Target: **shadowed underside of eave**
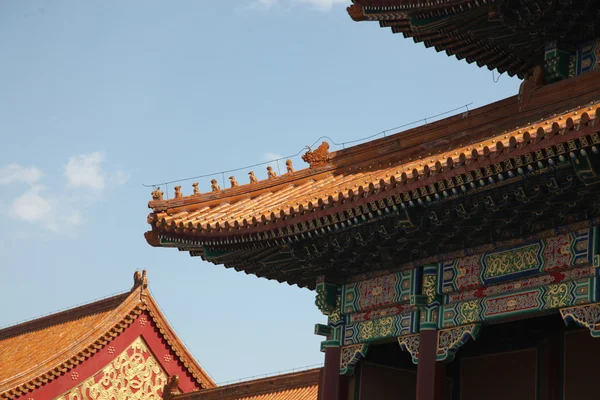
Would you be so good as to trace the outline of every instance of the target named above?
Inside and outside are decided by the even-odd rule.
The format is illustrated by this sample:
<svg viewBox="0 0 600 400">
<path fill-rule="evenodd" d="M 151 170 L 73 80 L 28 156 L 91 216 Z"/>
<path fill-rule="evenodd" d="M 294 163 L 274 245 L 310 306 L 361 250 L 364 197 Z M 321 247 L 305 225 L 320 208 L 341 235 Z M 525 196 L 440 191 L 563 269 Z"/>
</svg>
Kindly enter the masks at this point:
<svg viewBox="0 0 600 400">
<path fill-rule="evenodd" d="M 318 276 L 325 275 L 341 282 L 358 275 L 383 271 L 407 269 L 420 265 L 478 253 L 493 247 L 500 248 L 512 246 L 516 242 L 578 229 L 593 223 L 600 215 L 600 184 L 587 186 L 580 181 L 570 164 L 565 164 L 532 173 L 525 178 L 517 178 L 489 189 L 485 189 L 466 195 L 455 195 L 446 200 L 405 210 L 400 207 L 379 207 L 379 203 L 366 202 L 365 213 L 350 217 L 348 213 L 338 214 L 338 221 L 324 230 L 301 233 L 284 238 L 265 238 L 241 243 L 187 244 L 185 238 L 162 236 L 163 244 L 169 244 L 212 263 L 219 264 L 250 274 L 313 289 Z"/>
<path fill-rule="evenodd" d="M 559 40 L 571 49 L 588 40 L 593 40 L 600 36 L 598 3 L 584 0 L 576 0 L 561 2 L 542 2 L 534 0 L 451 0 L 444 1 L 400 0 L 354 0 L 354 4 L 348 7 L 348 13 L 356 21 L 378 21 L 381 27 L 389 27 L 393 33 L 402 33 L 404 37 L 411 38 L 416 42 L 457 57 L 479 66 L 522 78 L 536 65 L 542 65 L 544 58 L 544 45 L 550 41 Z"/>
</svg>

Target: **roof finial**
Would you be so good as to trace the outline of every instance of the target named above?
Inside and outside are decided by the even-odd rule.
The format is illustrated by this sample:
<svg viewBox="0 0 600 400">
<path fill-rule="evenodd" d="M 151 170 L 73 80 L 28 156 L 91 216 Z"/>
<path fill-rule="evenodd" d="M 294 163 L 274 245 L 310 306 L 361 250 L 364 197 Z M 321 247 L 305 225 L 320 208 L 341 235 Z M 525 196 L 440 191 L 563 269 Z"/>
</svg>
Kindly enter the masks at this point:
<svg viewBox="0 0 600 400">
<path fill-rule="evenodd" d="M 146 289 L 148 285 L 148 280 L 146 274 L 146 270 L 136 270 L 134 274 L 134 284 L 132 289 L 137 289 L 135 288 L 141 287 L 142 289 Z"/>
<path fill-rule="evenodd" d="M 324 141 L 316 150 L 312 151 L 308 145 L 308 151 L 301 158 L 310 165 L 310 168 L 315 168 L 324 167 L 328 165 L 329 159 L 329 144 Z"/>
<path fill-rule="evenodd" d="M 181 187 L 182 186 L 175 186 L 174 189 L 175 191 L 174 196 L 177 200 L 177 198 L 182 198 Z"/>
<path fill-rule="evenodd" d="M 255 176 L 254 172 L 252 171 L 251 171 L 247 174 L 249 174 L 250 183 L 254 183 L 258 182 L 258 180 Z"/>
<path fill-rule="evenodd" d="M 152 195 L 152 199 L 156 201 L 159 200 L 163 200 L 163 194 L 164 194 L 160 189 L 160 187 L 158 187 L 151 193 Z"/>
<path fill-rule="evenodd" d="M 286 164 L 287 172 L 288 173 L 294 173 L 294 169 L 292 164 L 292 160 L 291 159 L 287 159 L 285 163 Z"/>
<path fill-rule="evenodd" d="M 212 192 L 215 192 L 220 191 L 220 186 L 218 184 L 216 179 L 212 179 L 211 182 L 211 188 Z"/>
<path fill-rule="evenodd" d="M 235 178 L 234 176 L 230 176 L 229 178 L 231 187 L 232 188 L 238 187 L 238 183 Z"/>
<path fill-rule="evenodd" d="M 268 175 L 268 179 L 271 179 L 276 177 L 277 175 L 273 170 L 271 166 L 268 166 L 267 169 Z"/>
<path fill-rule="evenodd" d="M 199 195 L 200 193 L 198 186 L 200 184 L 197 182 L 195 182 L 192 184 L 193 188 L 193 195 Z"/>
</svg>

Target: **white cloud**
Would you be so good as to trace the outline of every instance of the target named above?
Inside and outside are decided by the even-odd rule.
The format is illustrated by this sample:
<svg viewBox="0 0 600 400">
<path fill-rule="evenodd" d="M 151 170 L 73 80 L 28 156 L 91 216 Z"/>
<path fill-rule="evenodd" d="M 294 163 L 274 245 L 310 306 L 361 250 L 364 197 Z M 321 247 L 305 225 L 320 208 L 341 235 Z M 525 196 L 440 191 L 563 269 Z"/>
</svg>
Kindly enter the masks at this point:
<svg viewBox="0 0 600 400">
<path fill-rule="evenodd" d="M 69 185 L 77 187 L 87 187 L 98 190 L 104 189 L 105 185 L 105 177 L 101 167 L 101 165 L 104 160 L 104 155 L 99 152 L 93 152 L 93 153 L 78 155 L 70 157 L 68 162 L 65 167 L 65 176 L 67 177 Z"/>
<path fill-rule="evenodd" d="M 118 185 L 122 185 L 126 183 L 131 177 L 131 174 L 125 171 L 121 170 L 117 170 L 113 179 L 116 184 Z"/>
<path fill-rule="evenodd" d="M 294 3 L 303 3 L 311 5 L 316 9 L 320 11 L 328 11 L 336 4 L 350 4 L 348 0 L 256 0 L 256 4 L 265 8 L 272 8 L 278 5 L 290 5 Z"/>
<path fill-rule="evenodd" d="M 268 161 L 275 161 L 275 160 L 283 158 L 281 155 L 274 153 L 268 152 L 264 154 L 264 158 Z"/>
<path fill-rule="evenodd" d="M 23 192 L 15 194 L 11 191 L 1 191 L 2 195 L 9 196 L 3 214 L 30 224 L 38 228 L 60 233 L 67 232 L 85 223 L 85 210 L 104 197 L 96 195 L 106 187 L 123 185 L 130 179 L 131 174 L 125 170 L 117 169 L 103 171 L 104 155 L 101 151 L 71 156 L 64 166 L 63 174 L 67 179 L 66 186 L 95 190 L 95 194 L 88 191 L 75 191 L 67 195 L 63 194 L 62 188 L 49 188 L 39 183 L 44 174 L 34 166 L 27 167 L 17 164 L 10 164 L 0 168 L 0 185 L 9 184 L 15 182 L 24 183 L 28 185 Z"/>
<path fill-rule="evenodd" d="M 71 214 L 65 217 L 65 221 L 69 224 L 75 226 L 82 224 L 83 220 L 83 218 L 81 212 L 77 210 L 71 212 Z"/>
<path fill-rule="evenodd" d="M 18 164 L 9 164 L 8 166 L 0 168 L 0 184 L 9 184 L 14 182 L 25 183 L 31 185 L 38 181 L 43 175 L 42 171 L 34 166 L 24 167 Z"/>
<path fill-rule="evenodd" d="M 55 204 L 50 200 L 42 195 L 42 193 L 45 189 L 45 187 L 41 185 L 34 185 L 13 201 L 12 206 L 12 210 L 15 216 L 28 222 L 38 222 L 44 220 L 50 221 L 54 219 L 56 213 Z"/>
<path fill-rule="evenodd" d="M 321 11 L 327 11 L 331 9 L 335 4 L 349 4 L 349 0 L 299 0 L 300 2 L 305 3 L 311 4 L 313 7 Z"/>
<path fill-rule="evenodd" d="M 78 210 L 73 210 L 66 204 L 66 200 L 61 201 L 50 194 L 45 186 L 36 184 L 32 186 L 19 196 L 13 200 L 11 210 L 11 216 L 29 223 L 34 223 L 42 228 L 50 230 L 54 232 L 63 232 L 75 226 L 81 225 L 83 221 L 82 213 Z M 65 212 L 65 208 L 69 208 L 69 212 Z"/>
<path fill-rule="evenodd" d="M 258 0 L 258 3 L 264 6 L 269 8 L 270 7 L 275 6 L 273 5 L 277 4 L 278 0 Z"/>
</svg>

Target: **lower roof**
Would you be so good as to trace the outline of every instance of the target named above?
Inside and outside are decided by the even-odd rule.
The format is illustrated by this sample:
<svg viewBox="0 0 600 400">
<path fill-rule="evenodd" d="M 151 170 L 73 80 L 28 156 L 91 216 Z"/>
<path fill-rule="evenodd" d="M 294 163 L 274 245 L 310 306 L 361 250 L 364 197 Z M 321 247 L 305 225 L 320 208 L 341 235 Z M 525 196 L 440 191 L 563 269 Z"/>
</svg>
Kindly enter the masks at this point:
<svg viewBox="0 0 600 400">
<path fill-rule="evenodd" d="M 191 377 L 198 383 L 197 387 L 210 388 L 217 386 L 195 360 L 172 330 L 148 291 L 146 274 L 138 271 L 135 275 L 135 283 L 130 291 L 98 301 L 9 327 L 0 330 L 0 398 L 14 398 L 29 392 L 61 376 L 96 353 L 133 323 L 142 312 L 147 311 L 156 324 L 168 345 L 179 358 Z"/>
<path fill-rule="evenodd" d="M 192 393 L 177 395 L 170 398 L 173 400 L 288 400 L 318 400 L 318 390 L 322 369 L 318 368 L 305 371 L 286 374 L 228 385 Z"/>
<path fill-rule="evenodd" d="M 100 301 L 0 330 L 0 382 L 0 393 L 14 385 L 21 380 L 20 377 L 31 376 L 30 372 L 40 365 L 51 365 L 53 361 L 62 358 L 62 353 L 67 358 L 85 333 L 106 324 L 106 322 L 127 299 L 130 293 L 126 292 Z"/>
</svg>

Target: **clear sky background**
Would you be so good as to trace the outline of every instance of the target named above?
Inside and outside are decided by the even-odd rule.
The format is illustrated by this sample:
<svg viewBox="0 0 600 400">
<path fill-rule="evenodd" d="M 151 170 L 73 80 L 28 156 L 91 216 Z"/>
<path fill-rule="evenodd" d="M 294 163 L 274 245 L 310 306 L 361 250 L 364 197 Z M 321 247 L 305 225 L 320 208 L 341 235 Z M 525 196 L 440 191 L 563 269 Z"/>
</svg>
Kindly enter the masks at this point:
<svg viewBox="0 0 600 400">
<path fill-rule="evenodd" d="M 141 185 L 205 174 L 266 161 L 278 155 L 294 154 L 324 134 L 341 143 L 472 103 L 474 108 L 516 94 L 520 81 L 504 75 L 495 84 L 491 72 L 423 46 L 370 22 L 354 23 L 344 10 L 350 1 L 326 0 L 138 0 L 66 1 L 0 0 L 0 326 L 9 325 L 130 289 L 135 269 L 147 268 L 151 291 L 181 338 L 217 382 L 320 363 L 323 359 L 313 325 L 325 321 L 314 305 L 314 293 L 205 263 L 177 250 L 151 248 L 144 239 L 151 190 Z M 192 194 L 191 181 L 182 183 L 184 195 Z M 265 166 L 254 169 L 260 180 L 266 178 Z M 246 170 L 235 173 L 241 184 L 247 180 Z M 209 191 L 208 178 L 201 181 L 201 191 Z M 299 159 L 294 159 L 296 168 L 304 167 Z"/>
</svg>

